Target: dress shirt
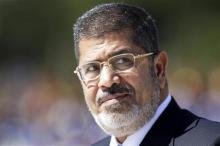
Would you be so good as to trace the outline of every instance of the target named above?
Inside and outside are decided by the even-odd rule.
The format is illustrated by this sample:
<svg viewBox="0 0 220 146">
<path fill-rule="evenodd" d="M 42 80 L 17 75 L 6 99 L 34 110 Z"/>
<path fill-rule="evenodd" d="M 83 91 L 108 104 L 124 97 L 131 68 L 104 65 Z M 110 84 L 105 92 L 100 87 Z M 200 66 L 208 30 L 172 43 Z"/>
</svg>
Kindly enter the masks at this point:
<svg viewBox="0 0 220 146">
<path fill-rule="evenodd" d="M 166 98 L 160 105 L 156 111 L 153 117 L 141 128 L 136 132 L 133 134 L 127 137 L 125 141 L 124 140 L 123 144 L 118 143 L 118 142 L 114 136 L 111 137 L 110 145 L 108 146 L 139 146 L 142 141 L 153 125 L 162 113 L 166 108 L 170 102 L 171 101 L 171 97 L 169 94 Z"/>
</svg>

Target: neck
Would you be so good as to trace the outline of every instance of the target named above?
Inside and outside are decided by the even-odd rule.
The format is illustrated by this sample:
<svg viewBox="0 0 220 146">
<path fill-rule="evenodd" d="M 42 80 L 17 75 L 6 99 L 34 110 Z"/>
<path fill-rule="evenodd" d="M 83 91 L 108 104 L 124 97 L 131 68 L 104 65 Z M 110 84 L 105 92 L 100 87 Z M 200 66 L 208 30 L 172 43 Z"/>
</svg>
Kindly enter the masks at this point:
<svg viewBox="0 0 220 146">
<path fill-rule="evenodd" d="M 121 144 L 126 140 L 127 136 L 122 136 L 124 137 L 116 137 L 117 141 Z"/>
</svg>

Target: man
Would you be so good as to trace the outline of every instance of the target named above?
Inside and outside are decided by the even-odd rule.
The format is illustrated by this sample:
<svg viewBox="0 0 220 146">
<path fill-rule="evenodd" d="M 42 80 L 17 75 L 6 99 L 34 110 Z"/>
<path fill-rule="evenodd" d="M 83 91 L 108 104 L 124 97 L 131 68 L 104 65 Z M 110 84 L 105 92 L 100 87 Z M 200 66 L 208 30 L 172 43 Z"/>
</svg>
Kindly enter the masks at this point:
<svg viewBox="0 0 220 146">
<path fill-rule="evenodd" d="M 113 3 L 99 5 L 88 11 L 79 18 L 74 26 L 74 44 L 76 57 L 79 65 L 75 70 L 82 84 L 86 102 L 90 111 L 98 125 L 110 136 L 94 144 L 94 146 L 117 146 L 122 144 L 124 146 L 164 146 L 168 145 L 195 146 L 207 146 L 216 144 L 220 135 L 220 124 L 200 118 L 185 110 L 180 109 L 174 99 L 169 95 L 168 86 L 166 75 L 166 70 L 168 62 L 168 58 L 166 52 L 160 49 L 158 45 L 158 35 L 155 23 L 151 16 L 141 8 L 125 4 Z"/>
</svg>

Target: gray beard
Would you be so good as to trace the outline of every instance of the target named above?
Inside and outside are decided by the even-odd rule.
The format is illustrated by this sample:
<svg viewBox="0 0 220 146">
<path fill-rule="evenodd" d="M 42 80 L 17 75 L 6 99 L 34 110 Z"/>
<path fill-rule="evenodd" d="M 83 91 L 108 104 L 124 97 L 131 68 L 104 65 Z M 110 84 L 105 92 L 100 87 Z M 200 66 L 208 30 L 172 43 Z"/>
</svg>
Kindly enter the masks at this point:
<svg viewBox="0 0 220 146">
<path fill-rule="evenodd" d="M 107 110 L 98 114 L 96 114 L 92 113 L 93 116 L 97 124 L 102 128 L 104 132 L 110 135 L 114 135 L 116 137 L 121 137 L 130 135 L 134 133 L 142 127 L 152 118 L 156 111 L 159 105 L 160 101 L 160 92 L 159 90 L 155 90 L 151 98 L 147 101 L 145 105 L 139 105 L 135 104 L 131 105 L 131 107 L 129 111 L 119 112 L 116 111 L 118 110 Z M 113 106 L 117 106 L 119 105 L 115 105 Z"/>
</svg>

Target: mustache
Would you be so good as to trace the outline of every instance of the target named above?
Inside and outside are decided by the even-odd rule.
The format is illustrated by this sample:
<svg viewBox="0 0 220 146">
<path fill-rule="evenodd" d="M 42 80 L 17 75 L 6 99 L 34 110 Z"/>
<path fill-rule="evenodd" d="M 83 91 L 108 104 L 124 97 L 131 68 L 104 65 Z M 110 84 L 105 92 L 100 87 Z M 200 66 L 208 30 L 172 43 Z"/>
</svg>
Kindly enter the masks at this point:
<svg viewBox="0 0 220 146">
<path fill-rule="evenodd" d="M 102 91 L 101 93 L 100 91 L 96 97 L 96 101 L 99 105 L 100 104 L 104 101 L 105 101 L 107 96 L 113 95 L 118 93 L 123 94 L 130 94 L 134 93 L 134 88 L 131 86 L 127 84 L 113 84 L 112 86 L 103 90 Z"/>
</svg>

